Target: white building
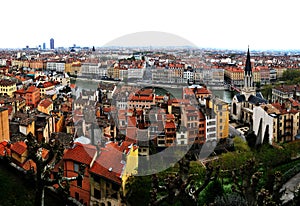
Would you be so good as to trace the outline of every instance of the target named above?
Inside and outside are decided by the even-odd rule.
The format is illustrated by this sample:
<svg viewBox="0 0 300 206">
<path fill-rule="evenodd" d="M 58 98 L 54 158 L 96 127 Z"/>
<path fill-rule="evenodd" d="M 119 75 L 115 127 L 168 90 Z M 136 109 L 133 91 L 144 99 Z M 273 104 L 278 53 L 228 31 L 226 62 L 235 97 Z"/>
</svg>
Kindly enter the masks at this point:
<svg viewBox="0 0 300 206">
<path fill-rule="evenodd" d="M 194 72 L 192 71 L 184 71 L 183 76 L 183 78 L 190 81 L 191 83 L 194 79 Z"/>
<path fill-rule="evenodd" d="M 64 72 L 65 70 L 65 62 L 55 62 L 57 61 L 51 62 L 52 61 L 48 62 L 47 62 L 46 66 L 47 70 L 49 70 L 59 72 Z"/>
</svg>

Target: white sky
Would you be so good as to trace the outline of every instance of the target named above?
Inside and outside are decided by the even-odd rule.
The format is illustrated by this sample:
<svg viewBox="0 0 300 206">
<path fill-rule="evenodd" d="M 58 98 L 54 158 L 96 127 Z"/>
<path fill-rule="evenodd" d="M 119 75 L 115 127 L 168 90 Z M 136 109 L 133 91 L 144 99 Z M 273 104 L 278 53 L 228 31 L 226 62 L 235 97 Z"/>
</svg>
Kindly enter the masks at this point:
<svg viewBox="0 0 300 206">
<path fill-rule="evenodd" d="M 102 46 L 119 37 L 133 33 L 147 31 L 154 31 L 167 32 L 181 37 L 200 47 L 236 49 L 246 49 L 249 44 L 251 49 L 300 49 L 300 0 L 287 0 L 283 1 L 275 0 L 188 0 L 181 1 L 177 0 L 88 0 L 83 1 L 73 0 L 3 0 L 1 4 L 0 14 L 1 24 L 0 48 L 22 48 L 28 45 L 32 48 L 45 42 L 48 49 L 51 36 L 55 39 L 55 47 L 63 46 L 67 47 L 75 44 L 79 46 Z M 163 44 L 167 42 L 163 37 L 158 44 Z M 168 39 L 168 44 L 172 44 L 172 39 Z"/>
</svg>

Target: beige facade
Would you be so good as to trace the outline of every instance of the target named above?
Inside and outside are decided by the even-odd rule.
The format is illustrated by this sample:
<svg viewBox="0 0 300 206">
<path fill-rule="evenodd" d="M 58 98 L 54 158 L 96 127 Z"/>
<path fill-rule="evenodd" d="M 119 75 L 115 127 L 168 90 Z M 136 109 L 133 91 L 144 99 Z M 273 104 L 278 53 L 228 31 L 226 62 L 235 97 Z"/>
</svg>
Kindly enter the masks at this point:
<svg viewBox="0 0 300 206">
<path fill-rule="evenodd" d="M 4 141 L 8 141 L 10 140 L 9 131 L 9 122 L 8 113 L 8 109 L 4 108 L 0 108 L 0 142 Z"/>
</svg>

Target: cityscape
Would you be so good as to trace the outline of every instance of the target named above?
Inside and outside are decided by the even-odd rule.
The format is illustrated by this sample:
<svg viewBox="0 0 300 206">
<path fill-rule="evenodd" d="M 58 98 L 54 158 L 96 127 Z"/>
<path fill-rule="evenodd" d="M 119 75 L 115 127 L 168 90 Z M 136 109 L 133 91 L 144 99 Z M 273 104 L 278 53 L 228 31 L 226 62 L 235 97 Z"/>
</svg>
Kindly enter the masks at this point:
<svg viewBox="0 0 300 206">
<path fill-rule="evenodd" d="M 17 49 L 0 49 L 0 175 L 1 205 L 68 205 L 112 206 L 139 205 L 235 205 L 299 205 L 300 167 L 300 50 L 251 50 L 251 45 L 245 45 L 244 50 L 199 48 L 191 45 L 171 46 L 96 46 L 82 47 L 75 44 L 68 47 L 58 47 L 55 42 L 55 37 L 51 37 L 48 42 L 35 47 L 27 46 Z"/>
</svg>

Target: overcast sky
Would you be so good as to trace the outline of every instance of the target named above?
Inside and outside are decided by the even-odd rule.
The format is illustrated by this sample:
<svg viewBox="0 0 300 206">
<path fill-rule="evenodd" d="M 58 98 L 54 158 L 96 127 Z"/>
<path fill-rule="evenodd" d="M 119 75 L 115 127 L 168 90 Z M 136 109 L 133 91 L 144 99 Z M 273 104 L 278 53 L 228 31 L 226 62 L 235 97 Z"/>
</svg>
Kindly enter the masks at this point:
<svg viewBox="0 0 300 206">
<path fill-rule="evenodd" d="M 287 0 L 283 1 L 275 0 L 188 0 L 181 1 L 177 0 L 89 0 L 82 1 L 74 0 L 6 0 L 1 2 L 1 9 L 0 13 L 1 23 L 0 48 L 22 48 L 26 46 L 35 47 L 45 42 L 48 49 L 50 37 L 55 39 L 55 47 L 63 46 L 68 47 L 74 44 L 81 46 L 102 46 L 122 36 L 138 32 L 153 31 L 166 32 L 178 36 L 180 40 L 166 37 L 161 38 L 157 37 L 147 39 L 134 36 L 136 40 L 135 45 L 147 44 L 145 46 L 159 44 L 164 45 L 177 44 L 181 45 L 188 41 L 199 47 L 235 49 L 246 49 L 249 44 L 251 49 L 300 49 L 300 11 L 300 0 Z"/>
</svg>

